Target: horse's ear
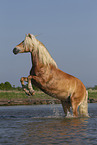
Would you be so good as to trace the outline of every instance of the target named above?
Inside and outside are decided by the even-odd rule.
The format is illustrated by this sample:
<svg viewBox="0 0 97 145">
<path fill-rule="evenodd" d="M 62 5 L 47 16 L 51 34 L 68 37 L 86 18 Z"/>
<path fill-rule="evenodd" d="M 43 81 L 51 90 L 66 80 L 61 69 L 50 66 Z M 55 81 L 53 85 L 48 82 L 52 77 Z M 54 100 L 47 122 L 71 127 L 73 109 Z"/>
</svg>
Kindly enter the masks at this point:
<svg viewBox="0 0 97 145">
<path fill-rule="evenodd" d="M 30 33 L 28 33 L 28 37 L 32 38 Z"/>
</svg>

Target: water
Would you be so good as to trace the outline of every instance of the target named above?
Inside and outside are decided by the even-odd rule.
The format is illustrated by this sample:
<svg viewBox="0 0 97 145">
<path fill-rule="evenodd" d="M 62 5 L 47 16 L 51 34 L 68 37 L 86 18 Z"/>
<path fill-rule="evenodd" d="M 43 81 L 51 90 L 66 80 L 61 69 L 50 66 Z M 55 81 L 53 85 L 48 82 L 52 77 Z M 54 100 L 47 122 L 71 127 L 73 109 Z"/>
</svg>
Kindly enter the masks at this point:
<svg viewBox="0 0 97 145">
<path fill-rule="evenodd" d="M 97 145 L 97 104 L 91 103 L 93 104 L 89 104 L 89 112 L 90 118 L 66 118 L 64 117 L 64 113 L 61 105 L 46 105 L 26 106 L 16 106 L 0 107 L 0 145 L 50 145 L 54 144 L 67 145 L 76 145 L 74 144 L 83 145 Z"/>
</svg>

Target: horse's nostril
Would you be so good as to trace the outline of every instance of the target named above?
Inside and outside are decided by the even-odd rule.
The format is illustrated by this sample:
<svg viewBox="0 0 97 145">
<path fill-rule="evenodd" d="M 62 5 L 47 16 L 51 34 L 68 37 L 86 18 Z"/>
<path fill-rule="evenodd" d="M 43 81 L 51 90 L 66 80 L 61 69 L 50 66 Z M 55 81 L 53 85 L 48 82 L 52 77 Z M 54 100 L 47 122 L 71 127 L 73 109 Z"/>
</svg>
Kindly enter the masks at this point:
<svg viewBox="0 0 97 145">
<path fill-rule="evenodd" d="M 13 54 L 16 50 L 16 49 L 15 47 L 13 50 Z"/>
<path fill-rule="evenodd" d="M 14 54 L 17 54 L 20 50 L 16 48 L 14 48 L 13 51 Z"/>
</svg>

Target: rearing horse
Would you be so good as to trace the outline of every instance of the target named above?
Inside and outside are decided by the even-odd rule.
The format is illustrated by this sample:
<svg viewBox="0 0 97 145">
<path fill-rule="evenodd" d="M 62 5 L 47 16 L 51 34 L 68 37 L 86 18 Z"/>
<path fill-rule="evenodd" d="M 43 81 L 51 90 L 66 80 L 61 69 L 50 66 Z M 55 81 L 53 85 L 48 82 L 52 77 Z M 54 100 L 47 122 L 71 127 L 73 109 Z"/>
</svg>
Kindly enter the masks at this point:
<svg viewBox="0 0 97 145">
<path fill-rule="evenodd" d="M 34 91 L 32 85 L 33 84 L 37 86 L 39 88 L 44 92 L 49 95 L 60 100 L 61 100 L 62 105 L 65 113 L 67 116 L 67 111 L 70 111 L 70 107 L 72 107 L 73 112 L 73 116 L 77 117 L 78 116 L 78 112 L 77 111 L 79 105 L 79 114 L 81 115 L 88 116 L 88 110 L 87 99 L 88 95 L 87 94 L 86 89 L 83 83 L 77 78 L 64 72 L 59 69 L 58 68 L 56 63 L 53 59 L 44 45 L 38 40 L 37 40 L 35 36 L 31 34 L 28 34 L 22 42 L 13 49 L 13 53 L 15 54 L 29 52 L 31 53 L 31 57 L 33 66 L 32 67 L 30 71 L 30 75 L 27 77 L 22 77 L 20 81 L 21 81 L 22 86 L 24 89 L 24 91 L 30 95 L 34 95 Z M 24 81 L 28 82 L 28 90 L 25 88 Z"/>
</svg>

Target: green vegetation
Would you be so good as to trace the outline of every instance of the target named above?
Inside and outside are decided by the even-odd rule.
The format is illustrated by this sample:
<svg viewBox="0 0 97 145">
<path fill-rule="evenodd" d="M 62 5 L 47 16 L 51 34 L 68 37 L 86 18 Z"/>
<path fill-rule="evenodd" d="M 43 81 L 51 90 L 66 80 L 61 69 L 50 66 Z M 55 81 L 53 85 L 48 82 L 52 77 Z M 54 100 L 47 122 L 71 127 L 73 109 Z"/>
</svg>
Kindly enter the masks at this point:
<svg viewBox="0 0 97 145">
<path fill-rule="evenodd" d="M 16 91 L 12 90 L 14 91 L 0 91 L 0 99 L 10 99 L 8 100 L 13 99 L 28 99 L 26 98 L 35 99 L 55 99 L 46 94 L 41 91 L 35 91 L 35 95 L 31 96 L 27 96 L 24 91 Z M 89 97 L 88 95 L 89 99 L 96 99 L 97 101 L 97 90 L 89 90 L 88 93 Z"/>
<path fill-rule="evenodd" d="M 20 87 L 16 87 L 16 89 L 14 84 L 12 88 L 12 85 L 8 82 L 4 82 L 6 83 L 1 83 L 0 86 L 0 90 L 18 90 L 19 91 L 23 89 Z"/>
<path fill-rule="evenodd" d="M 97 85 L 93 86 L 95 87 L 88 87 L 87 90 L 97 90 Z"/>
<path fill-rule="evenodd" d="M 31 96 L 28 96 L 24 93 L 26 92 L 20 91 L 0 91 L 0 99 L 10 99 L 8 100 L 13 99 L 28 99 L 26 98 L 35 99 L 51 99 L 53 98 L 40 91 L 35 91 L 35 95 Z"/>
<path fill-rule="evenodd" d="M 0 86 L 0 90 L 11 90 L 12 88 L 11 84 L 8 82 L 4 82 L 6 83 L 1 83 Z"/>
<path fill-rule="evenodd" d="M 0 97 L 1 101 L 3 99 L 9 99 L 7 100 L 14 99 L 29 99 L 27 98 L 34 99 L 51 99 L 53 98 L 49 96 L 44 93 L 37 88 L 38 87 L 33 86 L 33 87 L 35 91 L 35 95 L 31 96 L 27 96 L 25 92 L 23 91 L 21 87 L 15 87 L 15 86 L 14 84 L 12 88 L 12 85 L 8 82 L 4 82 L 6 83 L 1 83 L 0 86 Z M 27 85 L 26 86 L 27 88 Z"/>
<path fill-rule="evenodd" d="M 96 99 L 97 101 L 97 85 L 96 85 L 93 87 L 87 88 L 88 92 L 88 95 L 89 99 Z"/>
<path fill-rule="evenodd" d="M 20 98 L 24 98 L 24 100 L 27 96 L 22 92 L 17 93 L 15 92 L 3 91 L 5 92 L 1 91 L 0 94 L 0 99 L 10 99 L 8 100 L 12 99 L 16 98 L 16 99 Z"/>
<path fill-rule="evenodd" d="M 97 101 L 97 90 L 89 90 L 88 93 L 89 99 L 96 99 Z"/>
<path fill-rule="evenodd" d="M 31 96 L 27 96 L 24 91 L 23 91 L 21 87 L 17 87 L 13 86 L 12 88 L 12 85 L 8 82 L 4 82 L 6 83 L 1 83 L 0 86 L 0 99 L 10 99 L 8 100 L 13 99 L 27 99 L 29 97 L 31 99 L 53 99 L 53 98 L 47 95 L 34 86 L 33 87 L 35 91 L 35 95 Z M 87 89 L 88 91 L 89 99 L 96 99 L 97 101 L 97 86 L 96 84 L 93 88 L 89 88 Z"/>
</svg>

